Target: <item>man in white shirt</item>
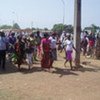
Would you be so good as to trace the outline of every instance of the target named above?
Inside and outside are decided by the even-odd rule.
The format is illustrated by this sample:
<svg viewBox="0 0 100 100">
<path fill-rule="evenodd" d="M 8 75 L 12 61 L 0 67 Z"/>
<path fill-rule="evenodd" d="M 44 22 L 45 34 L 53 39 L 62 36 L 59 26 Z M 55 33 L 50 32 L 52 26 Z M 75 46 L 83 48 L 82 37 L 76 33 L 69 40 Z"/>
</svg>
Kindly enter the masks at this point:
<svg viewBox="0 0 100 100">
<path fill-rule="evenodd" d="M 55 59 L 56 61 L 57 59 L 57 52 L 56 45 L 57 41 L 56 38 L 56 33 L 52 33 L 52 36 L 49 37 L 49 39 L 51 42 L 50 46 L 51 48 L 51 68 Z"/>
</svg>

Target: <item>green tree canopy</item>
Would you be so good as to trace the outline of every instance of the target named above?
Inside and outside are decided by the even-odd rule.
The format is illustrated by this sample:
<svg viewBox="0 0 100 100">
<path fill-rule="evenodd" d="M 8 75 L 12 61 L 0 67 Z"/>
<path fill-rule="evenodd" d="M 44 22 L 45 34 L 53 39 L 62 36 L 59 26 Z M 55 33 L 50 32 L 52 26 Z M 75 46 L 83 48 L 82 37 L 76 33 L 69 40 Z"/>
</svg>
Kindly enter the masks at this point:
<svg viewBox="0 0 100 100">
<path fill-rule="evenodd" d="M 13 24 L 13 29 L 20 29 L 20 26 L 16 23 Z"/>
<path fill-rule="evenodd" d="M 64 25 L 62 24 L 55 24 L 52 29 L 52 31 L 56 32 L 60 35 L 64 29 Z"/>
<path fill-rule="evenodd" d="M 69 33 L 73 33 L 73 26 L 71 25 L 65 25 L 64 30 Z"/>
<path fill-rule="evenodd" d="M 61 36 L 62 31 L 65 31 L 69 33 L 73 33 L 73 26 L 71 25 L 67 25 L 59 24 L 55 24 L 52 29 L 52 31 L 57 32 L 59 36 L 60 34 Z"/>
<path fill-rule="evenodd" d="M 85 26 L 84 31 L 86 30 L 90 30 L 91 32 L 96 33 L 98 29 L 99 31 L 100 29 L 100 27 L 94 24 L 91 24 L 91 26 L 86 27 Z"/>
<path fill-rule="evenodd" d="M 48 31 L 48 28 L 45 27 L 44 30 L 47 31 Z"/>
<path fill-rule="evenodd" d="M 0 29 L 11 29 L 13 27 L 10 25 L 2 25 L 1 27 L 0 25 Z"/>
</svg>

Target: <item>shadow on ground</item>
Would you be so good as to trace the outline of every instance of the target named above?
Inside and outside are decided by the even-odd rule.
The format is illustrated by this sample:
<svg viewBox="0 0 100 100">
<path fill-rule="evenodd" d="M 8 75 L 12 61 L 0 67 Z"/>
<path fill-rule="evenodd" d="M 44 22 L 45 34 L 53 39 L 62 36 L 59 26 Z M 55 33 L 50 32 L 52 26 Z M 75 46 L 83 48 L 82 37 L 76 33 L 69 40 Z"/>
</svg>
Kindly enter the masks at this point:
<svg viewBox="0 0 100 100">
<path fill-rule="evenodd" d="M 100 71 L 100 66 L 94 65 L 90 62 L 86 61 L 85 61 L 83 62 L 82 63 L 82 64 L 80 68 L 79 67 L 78 71 L 84 72 L 88 71 L 91 72 L 96 72 Z"/>
<path fill-rule="evenodd" d="M 63 69 L 61 67 L 59 68 L 59 67 L 55 67 L 54 69 L 55 69 L 52 73 L 54 74 L 59 74 L 60 76 L 59 77 L 65 76 L 64 75 L 75 75 L 76 76 L 80 75 L 77 72 L 80 71 L 80 72 L 97 72 L 100 71 L 100 67 L 92 65 L 91 62 L 84 62 L 84 63 L 82 63 L 82 65 L 80 65 L 80 67 L 75 67 L 75 66 L 73 66 L 75 69 L 73 71 L 69 69 Z M 85 63 L 85 64 L 84 64 Z"/>
<path fill-rule="evenodd" d="M 61 77 L 65 75 L 73 75 L 77 76 L 80 75 L 76 72 L 78 71 L 83 72 L 88 72 L 86 71 L 91 72 L 96 72 L 100 71 L 100 67 L 98 66 L 94 66 L 96 65 L 91 64 L 91 62 L 82 62 L 82 66 L 79 67 L 78 70 L 77 69 L 73 71 L 69 69 L 65 69 L 61 67 L 56 67 L 52 68 L 54 69 L 52 72 L 52 74 L 59 74 L 60 76 L 58 77 Z M 7 74 L 20 72 L 20 73 L 24 74 L 28 74 L 36 72 L 40 72 L 44 70 L 41 70 L 41 67 L 38 67 L 36 64 L 35 67 L 33 63 L 33 67 L 29 70 L 26 64 L 24 68 L 24 64 L 22 67 L 21 65 L 21 70 L 19 71 L 18 69 L 14 64 L 7 62 L 6 65 L 6 69 L 4 72 L 0 67 L 0 74 Z M 37 64 L 39 64 L 38 62 Z"/>
<path fill-rule="evenodd" d="M 6 65 L 6 69 L 4 70 L 2 70 L 1 66 L 0 69 L 0 74 L 7 74 L 14 73 L 18 72 L 18 68 L 13 64 L 9 62 L 7 62 Z"/>
<path fill-rule="evenodd" d="M 91 72 L 96 72 L 100 71 L 100 69 L 94 68 L 90 67 L 92 68 L 88 67 L 82 67 L 84 68 L 79 68 L 78 71 L 84 72 L 88 72 L 86 71 Z"/>
<path fill-rule="evenodd" d="M 78 76 L 78 74 L 74 72 L 72 72 L 72 71 L 68 69 L 64 69 L 56 67 L 54 67 L 55 70 L 51 73 L 55 74 L 59 74 L 60 76 L 58 77 L 61 77 L 65 75 L 73 75 Z"/>
<path fill-rule="evenodd" d="M 31 69 L 25 68 L 21 68 L 20 72 L 24 74 L 35 73 L 33 72 L 38 72 L 42 71 L 40 67 L 35 67 L 34 65 Z"/>
<path fill-rule="evenodd" d="M 24 66 L 26 67 L 22 67 L 25 65 L 21 65 L 21 69 L 19 70 L 17 69 L 19 68 L 12 63 L 8 62 L 6 64 L 6 70 L 2 70 L 1 66 L 0 69 L 0 74 L 8 74 L 20 72 L 20 73 L 25 74 L 36 72 L 42 71 L 41 70 L 41 68 L 40 67 L 36 67 L 34 66 L 30 69 L 29 70 L 27 66 L 26 68 L 27 65 Z"/>
</svg>

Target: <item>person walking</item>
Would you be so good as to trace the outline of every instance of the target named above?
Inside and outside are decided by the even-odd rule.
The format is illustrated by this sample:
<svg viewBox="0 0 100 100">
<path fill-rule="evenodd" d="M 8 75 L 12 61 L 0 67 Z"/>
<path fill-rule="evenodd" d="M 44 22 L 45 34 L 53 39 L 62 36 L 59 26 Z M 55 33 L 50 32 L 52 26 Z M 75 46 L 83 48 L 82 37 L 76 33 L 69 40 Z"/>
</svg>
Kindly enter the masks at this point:
<svg viewBox="0 0 100 100">
<path fill-rule="evenodd" d="M 18 37 L 16 42 L 15 45 L 15 54 L 17 57 L 18 70 L 20 70 L 20 66 L 23 62 L 23 61 L 25 54 L 25 44 L 22 40 L 22 37 Z"/>
<path fill-rule="evenodd" d="M 50 70 L 51 66 L 50 65 L 51 59 L 50 55 L 51 51 L 50 46 L 50 42 L 48 33 L 46 33 L 45 32 L 44 37 L 41 42 L 41 48 L 42 52 L 41 50 L 42 53 L 41 66 L 43 69 L 46 68 Z"/>
<path fill-rule="evenodd" d="M 76 50 L 74 46 L 72 41 L 71 40 L 71 36 L 70 35 L 66 35 L 68 36 L 65 38 L 67 38 L 64 45 L 66 55 L 66 59 L 64 65 L 66 68 L 66 63 L 69 61 L 71 69 L 72 70 L 73 70 L 72 61 L 72 56 L 73 48 L 76 52 Z"/>
<path fill-rule="evenodd" d="M 29 69 L 30 69 L 33 63 L 33 50 L 32 45 L 30 40 L 27 40 L 25 51 L 26 51 L 26 60 L 28 64 Z"/>
<path fill-rule="evenodd" d="M 36 39 L 37 45 L 37 55 L 40 60 L 41 57 L 41 46 L 40 48 L 41 40 L 40 31 L 37 31 Z"/>
<path fill-rule="evenodd" d="M 51 36 L 50 35 L 49 39 L 51 43 L 50 42 L 51 54 L 51 64 L 50 62 L 51 66 L 52 68 L 53 66 L 53 64 L 56 59 L 57 61 L 57 54 L 56 43 L 57 45 L 56 33 L 54 31 Z"/>
</svg>

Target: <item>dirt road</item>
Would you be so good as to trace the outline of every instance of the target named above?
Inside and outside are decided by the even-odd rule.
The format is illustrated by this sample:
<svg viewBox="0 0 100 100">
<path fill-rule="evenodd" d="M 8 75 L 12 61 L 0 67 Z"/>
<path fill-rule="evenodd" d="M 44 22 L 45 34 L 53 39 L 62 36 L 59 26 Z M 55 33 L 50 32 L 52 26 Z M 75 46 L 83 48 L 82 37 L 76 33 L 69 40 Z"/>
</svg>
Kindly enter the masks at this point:
<svg viewBox="0 0 100 100">
<path fill-rule="evenodd" d="M 7 68 L 6 72 L 4 72 L 0 71 L 0 100 L 100 100 L 100 60 L 86 59 L 82 57 L 81 62 L 83 64 L 83 68 L 82 68 L 78 71 L 70 71 L 69 68 L 69 64 L 67 64 L 67 71 L 63 64 L 64 62 L 64 60 L 59 58 L 54 64 L 54 67 L 51 72 L 41 71 L 39 63 L 35 64 L 33 64 L 33 68 L 29 71 L 28 69 L 27 71 L 27 66 L 23 65 L 21 71 L 19 72 L 16 67 L 9 64 L 6 65 Z"/>
</svg>

